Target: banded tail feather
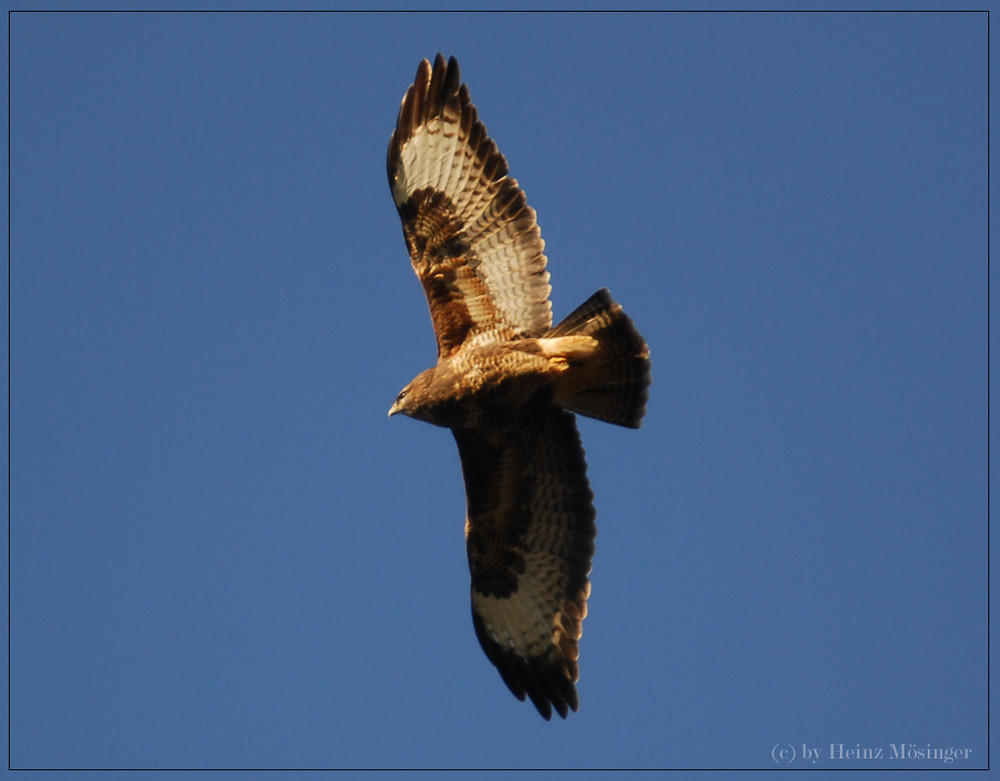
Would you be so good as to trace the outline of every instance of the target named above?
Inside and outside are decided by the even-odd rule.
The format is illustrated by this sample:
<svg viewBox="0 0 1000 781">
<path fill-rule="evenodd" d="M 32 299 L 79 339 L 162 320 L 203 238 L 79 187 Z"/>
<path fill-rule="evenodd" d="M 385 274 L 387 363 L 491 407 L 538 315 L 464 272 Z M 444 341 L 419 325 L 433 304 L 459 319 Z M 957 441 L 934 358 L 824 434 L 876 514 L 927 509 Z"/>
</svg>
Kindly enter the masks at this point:
<svg viewBox="0 0 1000 781">
<path fill-rule="evenodd" d="M 651 378 L 648 346 L 620 305 L 613 299 L 607 288 L 602 288 L 578 307 L 548 333 L 547 337 L 581 335 L 593 337 L 599 343 L 595 354 L 596 364 L 593 370 L 593 381 L 585 388 L 559 400 L 560 406 L 582 415 L 629 428 L 639 428 L 645 412 Z"/>
</svg>

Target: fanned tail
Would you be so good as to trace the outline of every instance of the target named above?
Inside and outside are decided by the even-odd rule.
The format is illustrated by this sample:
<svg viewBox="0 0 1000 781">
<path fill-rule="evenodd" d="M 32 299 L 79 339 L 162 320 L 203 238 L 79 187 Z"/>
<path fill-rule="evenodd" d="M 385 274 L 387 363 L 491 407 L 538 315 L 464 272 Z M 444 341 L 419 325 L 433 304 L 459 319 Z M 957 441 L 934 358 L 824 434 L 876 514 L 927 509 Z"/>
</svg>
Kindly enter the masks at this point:
<svg viewBox="0 0 1000 781">
<path fill-rule="evenodd" d="M 579 414 L 626 427 L 639 428 L 645 412 L 651 378 L 650 372 L 649 348 L 629 317 L 625 313 L 606 288 L 602 288 L 547 333 L 545 337 L 556 337 L 582 335 L 595 339 L 598 345 L 593 355 L 587 383 L 583 388 L 557 400 L 561 406 Z"/>
</svg>

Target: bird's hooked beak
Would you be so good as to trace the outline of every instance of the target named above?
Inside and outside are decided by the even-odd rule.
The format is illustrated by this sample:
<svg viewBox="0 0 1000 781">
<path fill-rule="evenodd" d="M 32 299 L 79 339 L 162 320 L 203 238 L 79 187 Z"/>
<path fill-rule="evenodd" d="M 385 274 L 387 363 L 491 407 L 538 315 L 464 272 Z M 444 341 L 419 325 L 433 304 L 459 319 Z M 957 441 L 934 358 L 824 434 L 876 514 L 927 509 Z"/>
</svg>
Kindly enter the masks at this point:
<svg viewBox="0 0 1000 781">
<path fill-rule="evenodd" d="M 396 414 L 404 411 L 404 400 L 406 397 L 409 389 L 407 388 L 400 392 L 391 406 L 388 412 L 388 416 L 391 417 Z"/>
</svg>

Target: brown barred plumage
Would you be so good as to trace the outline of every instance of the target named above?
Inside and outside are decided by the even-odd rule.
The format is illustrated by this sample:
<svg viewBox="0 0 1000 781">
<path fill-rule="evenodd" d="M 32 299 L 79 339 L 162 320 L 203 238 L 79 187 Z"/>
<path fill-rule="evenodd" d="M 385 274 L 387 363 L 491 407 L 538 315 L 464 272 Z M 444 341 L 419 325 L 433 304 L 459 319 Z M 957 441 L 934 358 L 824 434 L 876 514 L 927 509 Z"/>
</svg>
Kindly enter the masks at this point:
<svg viewBox="0 0 1000 781">
<path fill-rule="evenodd" d="M 424 59 L 403 100 L 387 154 L 388 177 L 415 273 L 424 288 L 438 345 L 438 364 L 415 378 L 399 395 L 390 410 L 452 429 L 459 448 L 467 496 L 466 542 L 471 576 L 473 623 L 479 642 L 511 691 L 522 701 L 527 695 L 545 718 L 578 709 L 579 644 L 590 591 L 589 576 L 596 532 L 593 500 L 573 412 L 637 429 L 645 412 L 650 370 L 648 346 L 607 290 L 600 290 L 553 329 L 544 244 L 532 209 L 478 115 L 460 76 L 457 61 L 438 54 L 433 67 Z"/>
</svg>

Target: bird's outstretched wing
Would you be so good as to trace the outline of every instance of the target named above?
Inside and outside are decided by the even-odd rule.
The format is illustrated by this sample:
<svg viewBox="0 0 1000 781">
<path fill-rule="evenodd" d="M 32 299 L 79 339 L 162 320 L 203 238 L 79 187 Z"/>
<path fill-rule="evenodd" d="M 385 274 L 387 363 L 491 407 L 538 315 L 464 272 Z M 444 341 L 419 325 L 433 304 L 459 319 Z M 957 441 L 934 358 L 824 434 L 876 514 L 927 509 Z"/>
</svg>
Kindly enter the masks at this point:
<svg viewBox="0 0 1000 781">
<path fill-rule="evenodd" d="M 577 692 L 579 644 L 590 591 L 589 576 L 596 532 L 593 498 L 586 476 L 586 462 L 573 414 L 553 408 L 522 415 L 508 423 L 475 430 L 454 430 L 463 468 L 467 498 L 466 542 L 472 581 L 472 611 L 476 634 L 485 652 L 515 696 L 524 701 L 526 694 L 547 720 L 554 709 L 563 717 L 578 707 Z"/>
<path fill-rule="evenodd" d="M 388 149 L 387 166 L 389 180 L 413 266 L 426 293 L 441 358 L 449 356 L 470 339 L 483 344 L 519 336 L 539 336 L 551 326 L 550 290 L 543 243 L 535 216 L 516 180 L 507 176 L 508 164 L 480 121 L 454 56 L 447 62 L 439 53 L 432 68 L 427 59 L 420 62 L 414 83 L 406 91 Z"/>
</svg>

